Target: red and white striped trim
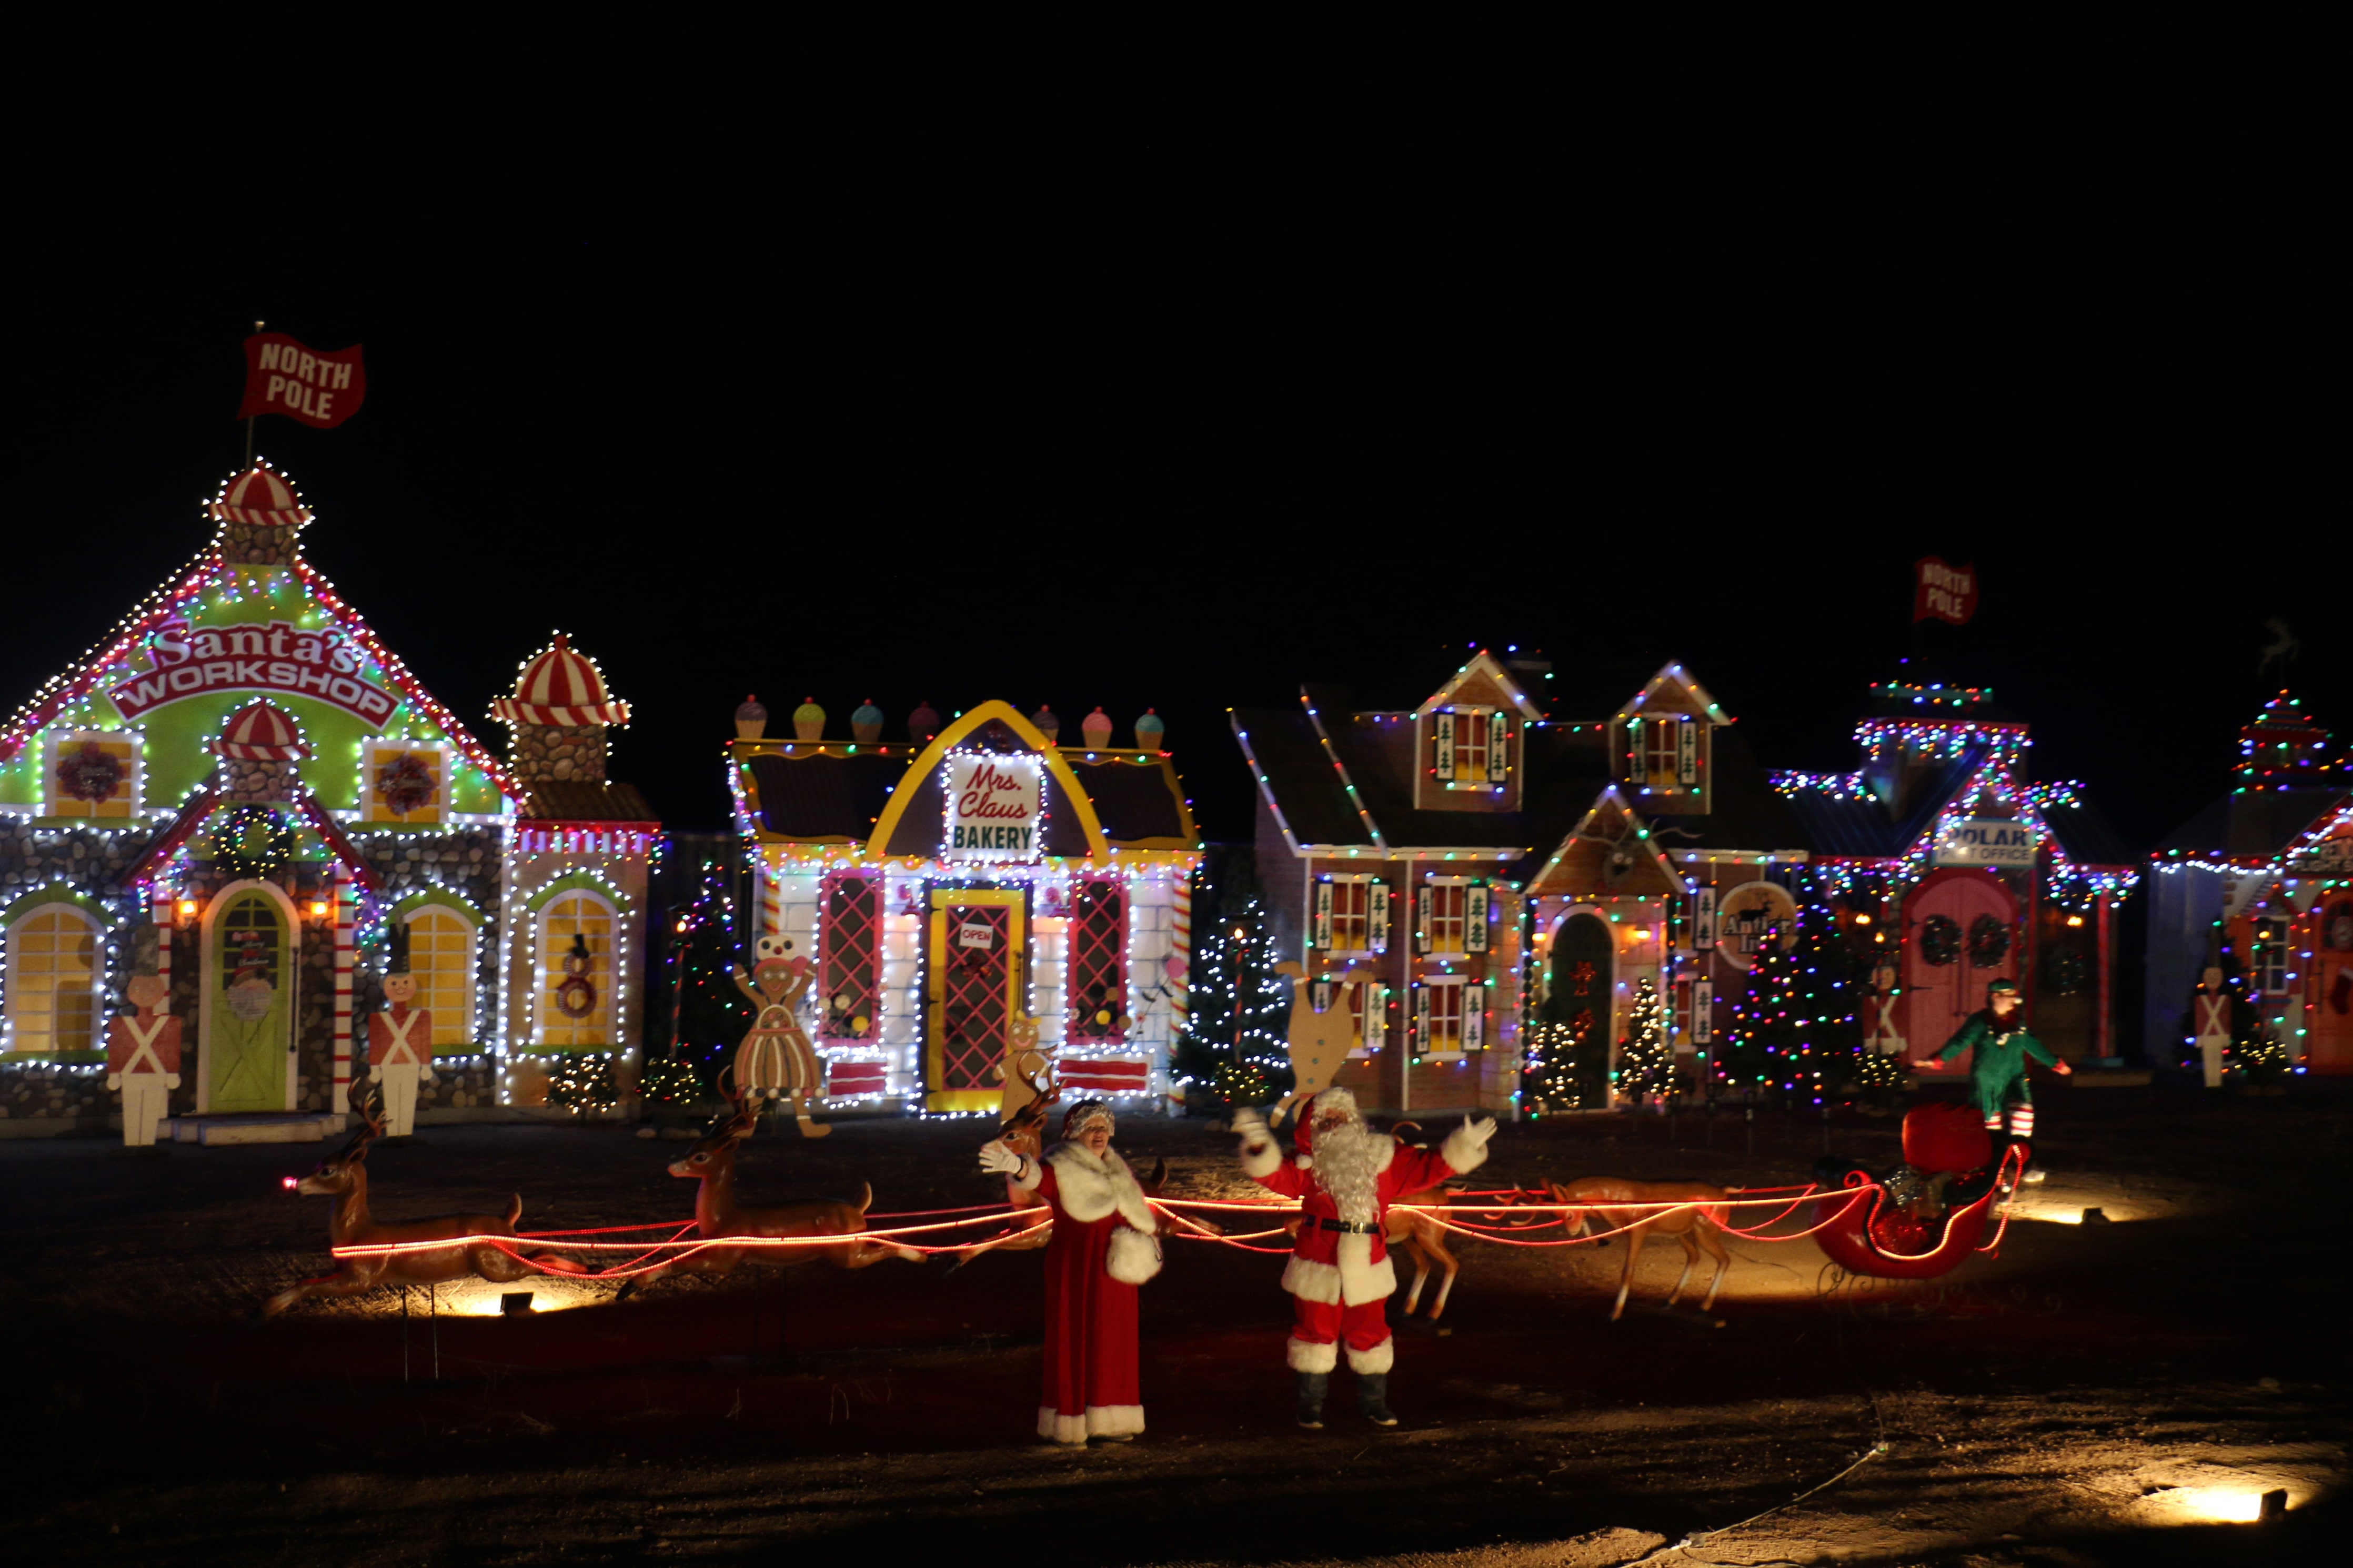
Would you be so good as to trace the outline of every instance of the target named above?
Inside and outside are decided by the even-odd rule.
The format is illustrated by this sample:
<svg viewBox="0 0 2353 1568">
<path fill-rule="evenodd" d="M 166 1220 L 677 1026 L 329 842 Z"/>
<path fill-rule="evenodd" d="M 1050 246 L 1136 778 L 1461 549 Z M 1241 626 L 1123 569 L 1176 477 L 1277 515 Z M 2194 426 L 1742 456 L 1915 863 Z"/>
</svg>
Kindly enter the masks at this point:
<svg viewBox="0 0 2353 1568">
<path fill-rule="evenodd" d="M 881 1095 L 887 1091 L 888 1063 L 877 1060 L 832 1060 L 826 1065 L 826 1089 L 828 1096 Z"/>
<path fill-rule="evenodd" d="M 221 736 L 208 745 L 216 755 L 243 760 L 264 761 L 299 761 L 313 754 L 291 717 L 265 700 L 255 701 L 233 714 L 225 725 Z"/>
<path fill-rule="evenodd" d="M 334 923 L 332 937 L 332 1076 L 331 1110 L 336 1113 L 348 1112 L 353 1061 L 353 984 L 355 956 L 353 915 L 354 888 L 339 879 L 334 885 L 332 895 Z"/>
<path fill-rule="evenodd" d="M 259 464 L 231 479 L 206 510 L 215 520 L 270 526 L 299 527 L 312 520 L 313 513 L 302 505 L 281 477 L 264 465 Z"/>
<path fill-rule="evenodd" d="M 491 716 L 506 722 L 561 726 L 627 723 L 628 717 L 628 704 L 612 700 L 592 662 L 569 648 L 567 635 L 558 633 L 549 647 L 525 666 L 512 697 L 493 701 Z"/>
<path fill-rule="evenodd" d="M 1056 1063 L 1057 1082 L 1067 1094 L 1139 1094 L 1148 1092 L 1151 1063 L 1145 1059 L 1113 1058 L 1062 1059 Z"/>
</svg>

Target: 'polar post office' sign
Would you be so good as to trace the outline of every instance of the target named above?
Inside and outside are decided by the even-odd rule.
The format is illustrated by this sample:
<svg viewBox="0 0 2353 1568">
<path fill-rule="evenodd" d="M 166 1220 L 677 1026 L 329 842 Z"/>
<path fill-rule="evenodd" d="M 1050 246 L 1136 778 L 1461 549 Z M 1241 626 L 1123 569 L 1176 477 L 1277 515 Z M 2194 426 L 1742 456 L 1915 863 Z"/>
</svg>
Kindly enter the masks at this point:
<svg viewBox="0 0 2353 1568">
<path fill-rule="evenodd" d="M 1941 834 L 1935 847 L 1934 863 L 1940 866 L 2034 867 L 2041 842 L 2031 824 L 2012 820 L 1972 818 L 1954 821 Z"/>
<path fill-rule="evenodd" d="M 946 832 L 943 847 L 944 859 L 1025 862 L 1039 858 L 1043 809 L 1041 770 L 1035 758 L 952 754 L 945 763 Z"/>
</svg>

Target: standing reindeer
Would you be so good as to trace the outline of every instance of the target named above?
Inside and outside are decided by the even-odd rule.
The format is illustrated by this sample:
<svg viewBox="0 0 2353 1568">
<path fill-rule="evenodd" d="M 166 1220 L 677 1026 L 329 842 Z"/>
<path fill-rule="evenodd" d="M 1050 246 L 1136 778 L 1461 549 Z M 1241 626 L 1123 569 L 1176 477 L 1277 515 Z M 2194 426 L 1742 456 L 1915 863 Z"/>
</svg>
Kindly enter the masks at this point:
<svg viewBox="0 0 2353 1568">
<path fill-rule="evenodd" d="M 700 1180 L 696 1204 L 697 1234 L 707 1243 L 732 1237 L 772 1238 L 860 1236 L 872 1198 L 871 1184 L 862 1184 L 861 1197 L 855 1202 L 824 1198 L 766 1205 L 739 1205 L 734 1195 L 734 1160 L 739 1144 L 757 1125 L 757 1100 L 739 1090 L 733 1116 L 692 1145 L 684 1156 L 666 1167 L 670 1175 Z M 629 1278 L 615 1296 L 617 1302 L 670 1274 L 685 1273 L 725 1276 L 744 1263 L 780 1268 L 823 1258 L 842 1268 L 861 1268 L 892 1257 L 922 1263 L 924 1256 L 910 1247 L 863 1238 L 800 1247 L 703 1247 Z"/>
<path fill-rule="evenodd" d="M 1628 1251 L 1610 1321 L 1621 1317 L 1644 1240 L 1651 1233 L 1675 1237 L 1683 1245 L 1686 1257 L 1685 1268 L 1663 1305 L 1672 1306 L 1688 1282 L 1703 1248 L 1716 1263 L 1701 1312 L 1710 1310 L 1732 1259 L 1715 1231 L 1725 1222 L 1727 1194 L 1722 1188 L 1697 1183 L 1634 1181 L 1597 1175 L 1565 1184 L 1549 1184 L 1554 1201 L 1561 1205 L 1653 1205 L 1657 1207 L 1612 1207 L 1602 1211 L 1603 1229 L 1627 1226 Z M 1570 1206 L 1561 1218 L 1571 1236 L 1585 1233 L 1595 1216 L 1592 1209 Z"/>
<path fill-rule="evenodd" d="M 1460 1265 L 1446 1243 L 1448 1232 L 1432 1215 L 1417 1210 L 1447 1206 L 1451 1201 L 1450 1192 L 1442 1184 L 1398 1196 L 1385 1216 L 1385 1243 L 1392 1249 L 1403 1248 L 1414 1260 L 1415 1273 L 1402 1314 L 1410 1319 L 1417 1308 L 1425 1283 L 1434 1266 L 1442 1270 L 1442 1278 L 1425 1322 L 1435 1325 L 1441 1317 Z M 1389 1129 L 1393 1136 L 1409 1128 L 1419 1132 L 1419 1123 L 1402 1120 Z"/>
<path fill-rule="evenodd" d="M 365 1159 L 369 1145 L 385 1132 L 381 1100 L 372 1095 L 362 1105 L 363 1124 L 340 1152 L 322 1162 L 311 1174 L 288 1184 L 296 1194 L 336 1197 L 329 1226 L 330 1244 L 340 1247 L 448 1241 L 450 1246 L 342 1258 L 334 1273 L 298 1284 L 269 1299 L 260 1308 L 262 1317 L 274 1317 L 310 1297 L 349 1297 L 385 1286 L 433 1285 L 470 1276 L 502 1284 L 521 1280 L 537 1271 L 578 1274 L 579 1266 L 533 1248 L 506 1249 L 482 1237 L 512 1237 L 522 1207 L 520 1194 L 512 1195 L 505 1215 L 459 1214 L 395 1222 L 375 1221 L 369 1211 Z"/>
</svg>

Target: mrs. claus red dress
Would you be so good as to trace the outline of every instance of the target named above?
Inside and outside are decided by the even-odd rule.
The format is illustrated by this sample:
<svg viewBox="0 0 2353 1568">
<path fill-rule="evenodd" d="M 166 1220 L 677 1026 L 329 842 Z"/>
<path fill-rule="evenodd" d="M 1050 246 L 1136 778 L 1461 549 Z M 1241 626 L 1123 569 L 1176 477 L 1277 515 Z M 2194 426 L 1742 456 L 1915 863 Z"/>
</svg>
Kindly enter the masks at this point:
<svg viewBox="0 0 2353 1568">
<path fill-rule="evenodd" d="M 1043 1383 L 1037 1430 L 1042 1438 L 1080 1445 L 1091 1437 L 1140 1434 L 1145 1428 L 1138 1375 L 1138 1287 L 1160 1267 L 1155 1220 L 1130 1168 L 1114 1151 L 1097 1156 L 1080 1143 L 1063 1142 L 1046 1151 L 1029 1184 L 1052 1207 L 1052 1233 L 1046 1251 Z"/>
</svg>

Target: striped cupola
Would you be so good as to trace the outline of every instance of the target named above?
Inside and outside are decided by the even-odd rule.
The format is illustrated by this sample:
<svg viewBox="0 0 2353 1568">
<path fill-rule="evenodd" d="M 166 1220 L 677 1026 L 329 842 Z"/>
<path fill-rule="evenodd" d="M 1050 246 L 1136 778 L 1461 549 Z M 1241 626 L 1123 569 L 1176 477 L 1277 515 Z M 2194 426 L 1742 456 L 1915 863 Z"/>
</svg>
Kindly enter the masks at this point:
<svg viewBox="0 0 2353 1568">
<path fill-rule="evenodd" d="M 511 727 L 510 764 L 516 776 L 526 783 L 566 782 L 600 783 L 605 779 L 607 756 L 607 726 L 628 723 L 628 705 L 612 698 L 595 662 L 570 647 L 567 636 L 558 632 L 549 647 L 524 665 L 512 697 L 493 701 L 491 715 Z"/>
<path fill-rule="evenodd" d="M 219 736 L 209 743 L 209 750 L 224 758 L 252 762 L 290 762 L 307 759 L 313 753 L 290 716 L 267 700 L 257 700 L 231 714 Z"/>
<path fill-rule="evenodd" d="M 296 558 L 295 533 L 313 518 L 287 478 L 263 462 L 258 462 L 227 480 L 206 510 L 219 525 L 218 544 L 224 563 L 234 566 L 291 567 Z"/>
<path fill-rule="evenodd" d="M 511 725 L 526 724 L 566 727 L 627 723 L 629 715 L 627 703 L 611 700 L 601 675 L 590 659 L 570 648 L 567 636 L 556 633 L 550 647 L 524 666 L 513 696 L 492 703 L 491 716 Z"/>
</svg>

